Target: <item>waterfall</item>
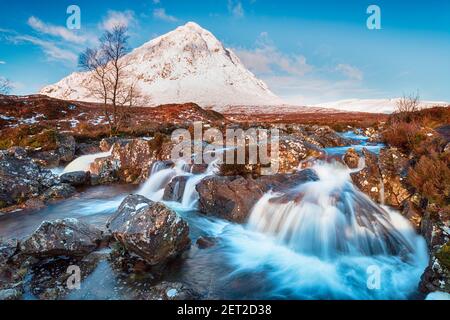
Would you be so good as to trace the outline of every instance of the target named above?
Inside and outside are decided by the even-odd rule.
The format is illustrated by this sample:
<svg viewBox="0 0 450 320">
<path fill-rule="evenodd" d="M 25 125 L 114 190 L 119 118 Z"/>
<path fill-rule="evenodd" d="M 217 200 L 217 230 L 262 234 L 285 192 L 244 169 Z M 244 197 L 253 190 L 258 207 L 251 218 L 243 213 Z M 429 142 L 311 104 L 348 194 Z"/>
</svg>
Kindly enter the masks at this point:
<svg viewBox="0 0 450 320">
<path fill-rule="evenodd" d="M 66 166 L 62 172 L 62 174 L 71 172 L 82 171 L 86 171 L 84 172 L 90 171 L 90 167 L 93 162 L 97 159 L 111 156 L 112 152 L 112 148 L 110 151 L 106 152 L 87 155 L 82 156 L 74 160 Z"/>
<path fill-rule="evenodd" d="M 173 167 L 165 168 L 168 166 L 162 162 L 157 162 L 153 165 L 150 177 L 146 181 L 141 188 L 137 193 L 146 197 L 154 201 L 162 201 L 164 194 L 165 188 L 174 177 L 188 174 L 185 170 L 186 166 L 185 162 L 179 161 Z"/>
<path fill-rule="evenodd" d="M 279 241 L 296 252 L 328 259 L 344 254 L 369 256 L 374 255 L 394 255 L 405 256 L 414 253 L 415 242 L 410 239 L 409 234 L 398 229 L 395 221 L 388 212 L 371 201 L 368 197 L 357 190 L 350 182 L 348 170 L 338 163 L 322 163 L 313 167 L 321 180 L 305 183 L 283 194 L 277 193 L 267 193 L 253 208 L 249 221 L 249 226 L 252 230 L 271 235 Z"/>
<path fill-rule="evenodd" d="M 260 282 L 264 283 L 269 282 L 270 286 L 263 287 L 268 297 L 272 298 L 315 299 L 410 299 L 415 297 L 420 277 L 428 263 L 427 247 L 424 239 L 417 234 L 408 220 L 395 211 L 380 207 L 352 186 L 349 174 L 351 170 L 338 163 L 319 163 L 313 167 L 321 180 L 307 182 L 281 193 L 267 192 L 254 207 L 246 226 L 228 225 L 220 235 L 223 245 L 223 251 L 231 263 L 234 276 L 241 278 L 257 274 Z M 373 269 L 380 282 L 380 286 L 374 289 L 370 285 Z"/>
<path fill-rule="evenodd" d="M 209 164 L 207 169 L 204 174 L 193 175 L 187 180 L 183 194 L 182 201 L 181 203 L 183 208 L 190 209 L 194 208 L 198 200 L 198 194 L 196 190 L 196 186 L 204 179 L 209 176 L 214 175 L 217 171 L 217 162 L 213 162 Z"/>
</svg>

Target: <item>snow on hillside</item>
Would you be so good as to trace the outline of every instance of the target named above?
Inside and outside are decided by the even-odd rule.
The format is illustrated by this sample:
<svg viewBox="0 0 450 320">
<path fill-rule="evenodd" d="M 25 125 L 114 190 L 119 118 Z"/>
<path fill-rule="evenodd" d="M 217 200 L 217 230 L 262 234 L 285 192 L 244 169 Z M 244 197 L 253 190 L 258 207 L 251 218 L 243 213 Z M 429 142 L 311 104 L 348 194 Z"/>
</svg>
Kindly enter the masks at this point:
<svg viewBox="0 0 450 320">
<path fill-rule="evenodd" d="M 363 112 L 376 113 L 391 113 L 395 111 L 397 102 L 401 99 L 399 97 L 394 99 L 351 99 L 313 105 L 312 107 L 327 108 L 345 111 Z M 427 108 L 437 106 L 446 106 L 450 103 L 439 101 L 421 101 L 420 106 L 422 108 Z"/>
<path fill-rule="evenodd" d="M 138 84 L 145 98 L 144 105 L 151 106 L 170 103 L 181 103 L 194 102 L 204 107 L 213 106 L 238 105 L 276 105 L 284 103 L 281 99 L 271 92 L 265 83 L 258 79 L 241 63 L 239 59 L 230 49 L 226 49 L 212 34 L 195 23 L 189 23 L 153 40 L 134 50 L 122 59 L 130 60 L 130 66 L 125 70 L 130 76 L 129 80 L 138 78 Z M 89 94 L 86 86 L 89 81 L 90 73 L 74 73 L 55 84 L 43 88 L 40 93 L 52 97 L 69 100 L 75 100 L 91 102 L 100 102 Z"/>
</svg>

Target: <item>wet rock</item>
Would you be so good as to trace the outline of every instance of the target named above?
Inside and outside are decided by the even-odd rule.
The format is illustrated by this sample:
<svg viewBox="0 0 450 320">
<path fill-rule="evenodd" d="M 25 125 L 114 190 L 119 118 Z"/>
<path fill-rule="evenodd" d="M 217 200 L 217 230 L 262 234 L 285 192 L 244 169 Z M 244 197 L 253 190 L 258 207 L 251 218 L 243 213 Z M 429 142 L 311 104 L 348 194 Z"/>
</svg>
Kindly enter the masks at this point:
<svg viewBox="0 0 450 320">
<path fill-rule="evenodd" d="M 421 222 L 421 233 L 424 237 L 430 250 L 430 260 L 429 264 L 421 278 L 419 289 L 424 293 L 439 291 L 450 293 L 450 233 L 450 223 L 449 222 L 445 212 L 433 213 L 426 211 Z"/>
<path fill-rule="evenodd" d="M 381 185 L 381 175 L 380 170 L 378 166 L 378 160 L 377 155 L 363 148 L 362 152 L 365 159 L 365 166 L 360 172 L 351 173 L 351 177 L 353 182 L 362 192 L 366 194 L 376 202 L 383 202 L 382 196 L 379 192 L 382 190 Z"/>
<path fill-rule="evenodd" d="M 351 174 L 352 181 L 359 189 L 375 201 L 381 203 L 392 206 L 396 208 L 400 208 L 403 202 L 412 196 L 406 186 L 406 172 L 408 164 L 406 157 L 400 153 L 397 149 L 393 148 L 380 150 L 380 157 L 364 148 L 363 153 L 365 160 L 366 167 L 360 171 Z"/>
<path fill-rule="evenodd" d="M 80 143 L 76 145 L 76 156 L 80 156 L 94 154 L 102 152 L 106 152 L 110 150 L 111 149 L 105 150 L 107 151 L 102 151 L 98 143 Z"/>
<path fill-rule="evenodd" d="M 334 147 L 339 147 L 353 144 L 351 140 L 343 138 L 328 126 L 313 126 L 306 128 L 306 135 L 309 137 L 306 139 L 315 141 L 319 146 L 323 148 Z"/>
<path fill-rule="evenodd" d="M 99 147 L 102 152 L 106 152 L 110 151 L 114 144 L 118 143 L 121 146 L 123 146 L 127 144 L 130 140 L 131 139 L 125 139 L 117 137 L 112 137 L 108 138 L 105 138 L 100 141 Z"/>
<path fill-rule="evenodd" d="M 75 187 L 90 185 L 91 176 L 89 171 L 85 172 L 83 171 L 80 171 L 76 172 L 72 172 L 66 173 L 60 176 L 60 182 L 65 183 Z"/>
<path fill-rule="evenodd" d="M 96 160 L 89 170 L 94 174 L 99 176 L 100 183 L 107 183 L 116 181 L 120 181 L 128 183 L 137 183 L 141 182 L 147 178 L 152 163 L 158 160 L 163 160 L 170 159 L 170 153 L 162 158 L 161 151 L 162 145 L 158 144 L 153 140 L 137 139 L 132 140 L 117 142 L 112 146 L 112 155 L 108 157 Z"/>
<path fill-rule="evenodd" d="M 387 149 L 382 149 L 379 158 L 379 166 L 384 186 L 384 200 L 386 204 L 394 207 L 399 208 L 405 200 L 410 198 L 411 194 L 406 186 L 406 180 L 408 164 L 408 158 L 396 148 L 389 148 Z"/>
<path fill-rule="evenodd" d="M 284 136 L 280 138 L 279 155 L 278 159 L 271 159 L 271 164 L 273 168 L 276 164 L 278 167 L 278 171 L 274 173 L 290 173 L 294 171 L 299 168 L 301 162 L 309 158 L 319 158 L 324 154 L 318 148 L 311 144 L 295 137 L 291 136 Z"/>
<path fill-rule="evenodd" d="M 360 158 L 357 152 L 352 148 L 350 148 L 345 154 L 343 158 L 344 161 L 350 169 L 354 169 L 358 168 Z"/>
<path fill-rule="evenodd" d="M 23 290 L 14 288 L 8 288 L 10 289 L 6 289 L 0 290 L 0 301 L 11 300 L 18 300 L 22 297 L 23 293 Z"/>
<path fill-rule="evenodd" d="M 98 248 L 103 238 L 103 232 L 92 226 L 78 220 L 68 219 L 49 221 L 44 221 L 35 232 L 20 245 L 21 253 L 24 255 L 33 256 L 39 258 L 62 256 L 67 256 L 71 257 L 84 256 L 90 253 Z"/>
<path fill-rule="evenodd" d="M 411 201 L 410 200 L 406 200 L 403 204 L 402 213 L 402 215 L 406 218 L 413 224 L 417 231 L 420 231 L 421 228 L 422 214 L 421 210 Z"/>
<path fill-rule="evenodd" d="M 197 300 L 201 298 L 200 295 L 188 287 L 184 284 L 177 282 L 168 282 L 164 281 L 151 288 L 146 292 L 142 293 L 135 298 L 138 300 Z"/>
<path fill-rule="evenodd" d="M 96 268 L 101 260 L 107 259 L 107 254 L 103 252 L 93 252 L 82 258 L 67 258 L 59 257 L 55 259 L 49 259 L 41 260 L 33 265 L 30 269 L 31 278 L 30 281 L 30 290 L 39 300 L 57 300 L 65 298 L 68 294 L 74 290 L 73 286 L 75 285 L 71 278 L 75 270 L 80 272 L 80 282 L 82 283 Z"/>
<path fill-rule="evenodd" d="M 164 191 L 163 201 L 170 201 L 181 202 L 182 200 L 186 184 L 189 178 L 188 176 L 175 176 L 169 183 L 166 187 Z"/>
<path fill-rule="evenodd" d="M 59 156 L 61 162 L 67 163 L 73 160 L 75 156 L 76 144 L 74 137 L 69 135 L 57 134 L 56 137 L 56 141 L 57 147 L 56 152 Z"/>
<path fill-rule="evenodd" d="M 189 231 L 188 225 L 173 211 L 161 203 L 157 203 L 138 195 L 130 195 L 123 201 L 115 215 L 109 220 L 107 226 L 116 240 L 123 245 L 126 250 L 144 259 L 148 264 L 153 266 L 163 264 L 178 256 L 190 246 Z"/>
<path fill-rule="evenodd" d="M 54 200 L 66 199 L 71 197 L 76 193 L 76 189 L 72 186 L 68 184 L 64 183 L 63 183 L 53 186 L 48 189 L 40 196 L 40 200 L 44 201 L 45 202 L 49 201 Z"/>
<path fill-rule="evenodd" d="M 102 184 L 108 184 L 113 183 L 119 181 L 118 172 L 119 164 L 113 158 L 109 157 L 99 158 L 92 163 L 90 167 L 91 179 L 91 184 L 93 180 L 95 185 Z"/>
<path fill-rule="evenodd" d="M 201 249 L 206 249 L 212 247 L 216 245 L 216 240 L 215 238 L 202 236 L 203 237 L 199 237 L 196 242 L 197 246 Z"/>
<path fill-rule="evenodd" d="M 307 181 L 317 180 L 318 178 L 314 171 L 307 169 L 291 175 L 284 175 L 262 176 L 257 178 L 237 176 L 233 177 L 213 176 L 206 178 L 199 183 L 196 188 L 199 194 L 199 209 L 202 213 L 219 217 L 231 221 L 241 223 L 246 221 L 251 210 L 256 203 L 267 191 L 272 190 L 276 191 L 285 189 Z"/>
<path fill-rule="evenodd" d="M 24 155 L 18 155 L 17 150 L 5 151 L 0 151 L 0 208 L 22 203 L 28 199 L 38 196 L 51 187 L 59 183 L 58 177 L 52 174 L 49 170 L 43 169 L 35 163 L 29 158 Z"/>
<path fill-rule="evenodd" d="M 37 163 L 41 166 L 45 168 L 54 168 L 60 165 L 60 156 L 54 151 L 42 151 L 40 152 L 34 152 L 31 154 L 31 158 Z"/>
</svg>

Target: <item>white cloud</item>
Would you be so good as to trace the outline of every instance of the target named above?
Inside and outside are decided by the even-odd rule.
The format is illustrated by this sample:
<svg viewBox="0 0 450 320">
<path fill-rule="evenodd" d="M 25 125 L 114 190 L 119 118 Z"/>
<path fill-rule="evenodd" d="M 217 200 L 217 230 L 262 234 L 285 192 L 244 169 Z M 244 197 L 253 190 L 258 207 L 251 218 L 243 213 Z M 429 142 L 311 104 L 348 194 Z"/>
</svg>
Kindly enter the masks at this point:
<svg viewBox="0 0 450 320">
<path fill-rule="evenodd" d="M 39 46 L 50 60 L 56 60 L 68 62 L 74 65 L 77 61 L 78 57 L 76 53 L 70 50 L 64 49 L 58 46 L 54 43 L 50 41 L 43 40 L 38 38 L 26 35 L 14 36 L 13 41 L 18 42 L 28 42 L 33 44 Z"/>
<path fill-rule="evenodd" d="M 228 1 L 228 10 L 233 17 L 238 18 L 243 18 L 245 15 L 244 9 L 242 4 L 241 1 L 229 0 Z"/>
<path fill-rule="evenodd" d="M 1 60 L 0 61 L 0 65 L 2 65 L 6 64 L 6 62 Z"/>
<path fill-rule="evenodd" d="M 338 64 L 335 69 L 337 71 L 341 73 L 350 79 L 361 81 L 363 80 L 363 72 L 357 68 L 353 66 L 346 64 Z"/>
<path fill-rule="evenodd" d="M 153 16 L 154 18 L 168 22 L 176 22 L 179 20 L 175 17 L 167 14 L 164 8 L 153 9 Z"/>
<path fill-rule="evenodd" d="M 313 67 L 307 63 L 306 58 L 302 55 L 288 55 L 281 52 L 278 49 L 272 42 L 269 37 L 267 32 L 262 32 L 257 41 L 257 48 L 249 50 L 247 49 L 234 49 L 235 52 L 247 68 L 248 68 L 253 72 L 257 74 L 275 74 L 281 72 L 291 75 L 302 76 L 311 71 Z"/>
<path fill-rule="evenodd" d="M 116 26 L 120 25 L 123 26 L 128 27 L 136 23 L 135 15 L 133 11 L 129 10 L 121 12 L 122 11 L 117 11 L 109 10 L 106 17 L 103 20 L 100 26 L 101 28 L 102 29 L 110 31 L 111 30 Z"/>
<path fill-rule="evenodd" d="M 39 32 L 48 35 L 59 37 L 67 41 L 75 43 L 82 43 L 86 42 L 87 38 L 82 36 L 77 35 L 70 30 L 65 27 L 57 26 L 46 23 L 42 21 L 38 18 L 31 16 L 27 22 L 30 27 Z"/>
</svg>

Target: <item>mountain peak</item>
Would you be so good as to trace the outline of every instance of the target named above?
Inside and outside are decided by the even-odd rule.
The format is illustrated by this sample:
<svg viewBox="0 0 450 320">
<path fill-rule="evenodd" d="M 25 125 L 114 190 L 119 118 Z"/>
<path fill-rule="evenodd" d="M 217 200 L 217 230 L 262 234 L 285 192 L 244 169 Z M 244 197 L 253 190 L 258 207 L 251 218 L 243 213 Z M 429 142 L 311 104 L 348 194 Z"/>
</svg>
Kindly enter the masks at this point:
<svg viewBox="0 0 450 320">
<path fill-rule="evenodd" d="M 190 21 L 188 22 L 184 25 L 179 28 L 187 28 L 195 30 L 202 31 L 206 29 L 203 28 L 198 24 L 194 22 Z"/>
<path fill-rule="evenodd" d="M 126 73 L 128 78 L 124 81 L 136 82 L 145 99 L 144 104 L 150 106 L 162 104 L 194 102 L 204 107 L 238 105 L 273 105 L 280 104 L 284 102 L 271 92 L 265 83 L 258 79 L 242 64 L 237 56 L 230 49 L 226 49 L 218 39 L 210 32 L 194 22 L 190 22 L 137 48 L 123 58 L 127 61 Z M 98 98 L 89 93 L 89 85 L 92 75 L 88 72 L 75 73 L 63 79 L 58 83 L 43 88 L 39 93 L 61 99 L 100 102 Z"/>
</svg>

